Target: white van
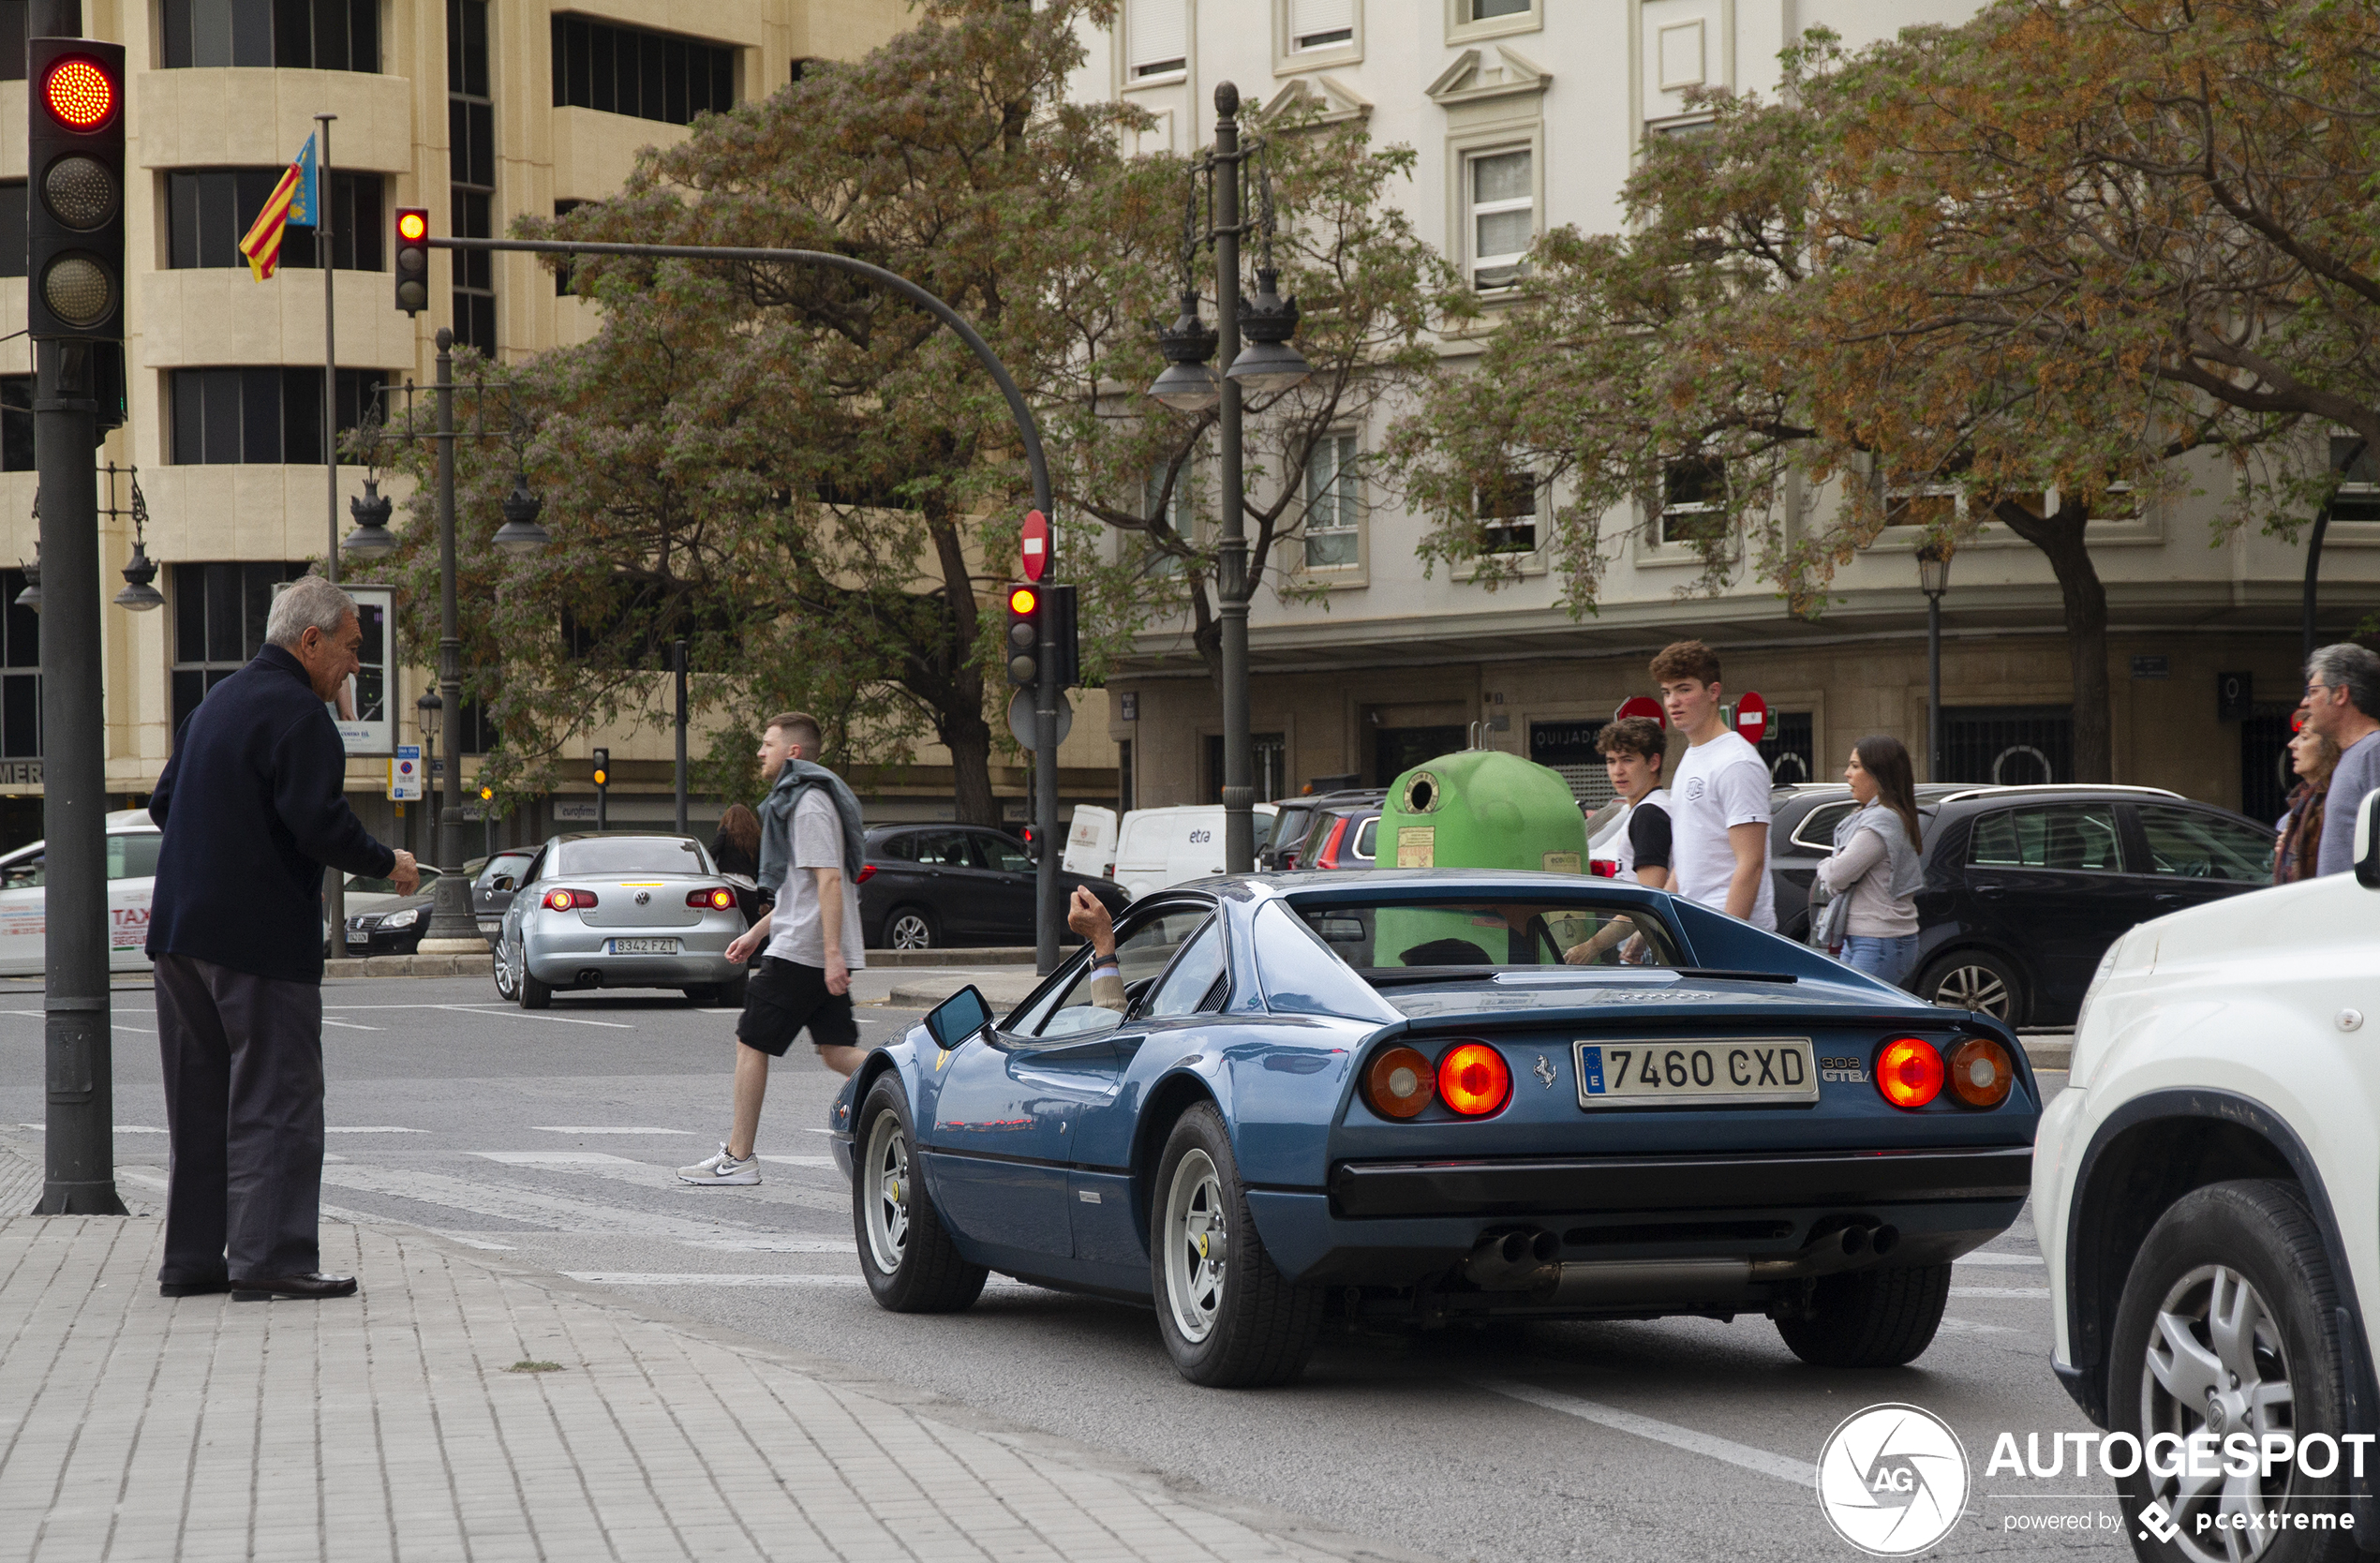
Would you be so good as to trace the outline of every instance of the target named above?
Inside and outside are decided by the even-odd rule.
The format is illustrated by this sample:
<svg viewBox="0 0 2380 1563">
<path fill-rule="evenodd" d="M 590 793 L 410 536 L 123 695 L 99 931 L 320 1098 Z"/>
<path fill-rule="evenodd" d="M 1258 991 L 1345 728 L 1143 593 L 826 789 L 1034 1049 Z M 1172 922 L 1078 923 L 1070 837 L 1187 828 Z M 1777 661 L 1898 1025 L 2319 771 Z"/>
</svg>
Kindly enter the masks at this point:
<svg viewBox="0 0 2380 1563">
<path fill-rule="evenodd" d="M 1100 806 L 1078 805 L 1073 810 L 1061 866 L 1067 871 L 1090 877 L 1112 878 L 1115 865 L 1117 838 L 1117 816 L 1114 811 Z"/>
<path fill-rule="evenodd" d="M 1112 876 L 1135 900 L 1172 885 L 1224 872 L 1224 808 L 1217 803 L 1131 811 L 1123 817 L 1118 837 Z M 1277 811 L 1272 802 L 1253 805 L 1254 849 L 1260 854 L 1268 842 Z"/>
</svg>

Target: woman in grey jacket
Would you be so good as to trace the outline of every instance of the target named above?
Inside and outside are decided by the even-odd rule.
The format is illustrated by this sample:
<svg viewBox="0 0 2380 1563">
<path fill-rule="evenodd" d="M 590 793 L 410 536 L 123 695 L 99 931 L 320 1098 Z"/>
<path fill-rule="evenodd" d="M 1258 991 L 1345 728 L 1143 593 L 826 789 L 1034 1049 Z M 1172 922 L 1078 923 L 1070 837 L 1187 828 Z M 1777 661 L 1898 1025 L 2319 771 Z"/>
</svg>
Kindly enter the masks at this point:
<svg viewBox="0 0 2380 1563">
<path fill-rule="evenodd" d="M 1826 908 L 1821 927 L 1839 931 L 1840 959 L 1856 969 L 1896 985 L 1905 981 L 1916 960 L 1919 919 L 1913 898 L 1925 880 L 1911 762 L 1904 746 L 1891 736 L 1876 735 L 1860 739 L 1852 751 L 1844 776 L 1861 808 L 1837 826 L 1833 853 L 1817 870 L 1817 884 L 1842 904 Z"/>
</svg>

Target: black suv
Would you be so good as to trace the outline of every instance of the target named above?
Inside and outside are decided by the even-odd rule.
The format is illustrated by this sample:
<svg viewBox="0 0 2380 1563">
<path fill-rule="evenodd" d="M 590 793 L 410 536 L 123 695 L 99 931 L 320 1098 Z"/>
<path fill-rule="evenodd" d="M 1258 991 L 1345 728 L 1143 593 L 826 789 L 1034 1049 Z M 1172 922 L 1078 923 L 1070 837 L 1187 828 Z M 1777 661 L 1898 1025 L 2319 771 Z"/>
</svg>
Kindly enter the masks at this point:
<svg viewBox="0 0 2380 1563">
<path fill-rule="evenodd" d="M 2161 789 L 2113 785 L 1967 786 L 1926 783 L 1918 787 L 1926 875 L 1917 898 L 1920 945 L 1912 991 L 1931 1001 L 1983 1010 L 2014 1025 L 2070 1026 L 2100 958 L 2119 935 L 2141 921 L 2269 885 L 2274 830 L 2244 816 Z M 1770 854 L 1779 932 L 1807 938 L 1809 891 L 1818 863 L 1830 854 L 1835 826 L 1856 806 L 1843 785 L 1799 785 L 1775 793 Z"/>
</svg>

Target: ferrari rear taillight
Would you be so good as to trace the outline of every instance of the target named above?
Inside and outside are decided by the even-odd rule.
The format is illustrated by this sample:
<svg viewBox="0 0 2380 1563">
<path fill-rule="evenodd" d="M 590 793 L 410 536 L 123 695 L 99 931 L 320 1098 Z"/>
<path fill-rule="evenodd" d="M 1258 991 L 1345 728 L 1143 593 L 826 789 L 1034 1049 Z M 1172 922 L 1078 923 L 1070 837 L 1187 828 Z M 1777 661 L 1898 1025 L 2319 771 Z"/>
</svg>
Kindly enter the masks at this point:
<svg viewBox="0 0 2380 1563">
<path fill-rule="evenodd" d="M 1392 1119 L 1409 1119 L 1421 1113 L 1429 1104 L 1435 1091 L 1436 1072 L 1423 1053 L 1407 1046 L 1383 1051 L 1374 1062 L 1366 1075 L 1367 1095 L 1374 1109 Z"/>
<path fill-rule="evenodd" d="M 557 911 L 589 910 L 598 905 L 598 898 L 594 892 L 583 889 L 558 888 L 547 893 L 543 901 L 546 908 Z"/>
<path fill-rule="evenodd" d="M 1966 1107 L 1981 1109 L 1996 1108 L 2008 1097 L 2014 1082 L 2013 1062 L 2003 1045 L 1987 1037 L 1971 1037 L 1958 1044 L 1953 1050 L 1947 1064 L 1947 1082 L 1952 1094 Z"/>
<path fill-rule="evenodd" d="M 1465 1043 L 1453 1048 L 1442 1057 L 1436 1071 L 1437 1094 L 1453 1111 L 1473 1118 L 1493 1113 L 1505 1104 L 1510 1092 L 1510 1069 L 1495 1048 L 1481 1043 Z"/>
<path fill-rule="evenodd" d="M 1907 1109 L 1920 1109 L 1934 1101 L 1945 1084 L 1945 1067 L 1941 1054 L 1931 1043 L 1916 1037 L 1899 1037 L 1887 1042 L 1878 1055 L 1873 1076 L 1879 1091 L 1894 1106 Z"/>
<path fill-rule="evenodd" d="M 686 903 L 689 907 L 724 910 L 735 905 L 735 897 L 732 890 L 722 887 L 691 891 L 686 896 Z"/>
</svg>

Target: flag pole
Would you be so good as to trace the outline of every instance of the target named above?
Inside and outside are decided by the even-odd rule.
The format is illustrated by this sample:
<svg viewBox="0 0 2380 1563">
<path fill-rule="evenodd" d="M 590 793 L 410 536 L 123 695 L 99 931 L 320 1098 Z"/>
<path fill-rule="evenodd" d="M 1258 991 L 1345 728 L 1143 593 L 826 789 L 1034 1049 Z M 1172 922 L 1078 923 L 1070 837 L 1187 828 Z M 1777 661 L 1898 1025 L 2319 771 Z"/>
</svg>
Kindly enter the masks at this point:
<svg viewBox="0 0 2380 1563">
<path fill-rule="evenodd" d="M 339 579 L 338 458 L 336 449 L 336 369 L 330 146 L 330 127 L 336 114 L 325 112 L 312 116 L 319 123 L 313 210 L 317 260 L 324 279 L 324 381 L 322 423 L 328 497 L 325 575 L 335 585 Z M 324 896 L 332 956 L 345 957 L 344 872 L 334 867 L 326 870 Z"/>
</svg>

